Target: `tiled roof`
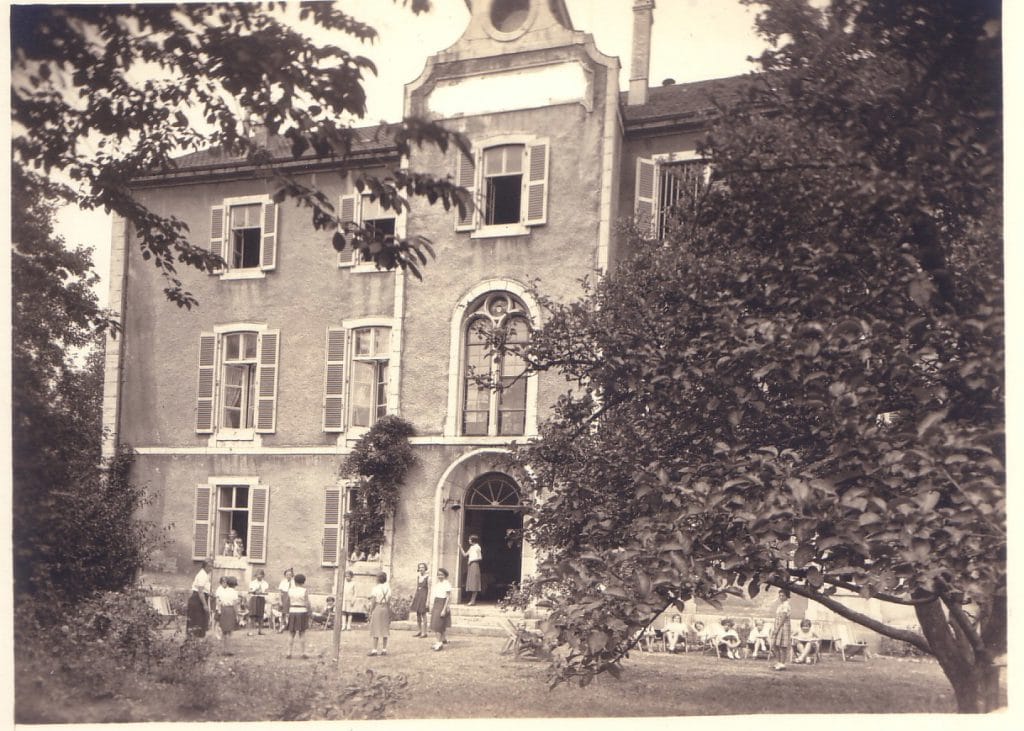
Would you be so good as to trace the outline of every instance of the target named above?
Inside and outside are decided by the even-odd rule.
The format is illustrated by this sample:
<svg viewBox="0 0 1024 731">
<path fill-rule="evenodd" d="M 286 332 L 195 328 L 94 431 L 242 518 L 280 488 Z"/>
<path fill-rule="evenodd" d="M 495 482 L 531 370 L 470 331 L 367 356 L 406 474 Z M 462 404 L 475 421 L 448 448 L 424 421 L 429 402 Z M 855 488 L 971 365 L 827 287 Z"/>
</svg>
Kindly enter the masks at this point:
<svg viewBox="0 0 1024 731">
<path fill-rule="evenodd" d="M 697 116 L 714 111 L 712 99 L 728 101 L 737 99 L 752 79 L 751 75 L 738 76 L 694 82 L 650 87 L 647 104 L 631 106 L 627 104 L 627 92 L 620 93 L 620 103 L 626 124 L 643 122 L 670 117 Z"/>
<path fill-rule="evenodd" d="M 397 150 L 393 141 L 389 135 L 387 127 L 382 129 L 378 124 L 374 126 L 354 129 L 352 148 L 354 154 L 375 151 L 385 154 L 397 154 Z M 223 154 L 217 147 L 184 155 L 176 159 L 177 170 L 185 170 L 244 164 L 245 160 L 244 156 Z M 291 143 L 286 137 L 273 137 L 268 142 L 268 149 L 273 159 L 292 160 Z M 308 150 L 298 159 L 312 161 L 318 157 L 312 150 Z"/>
</svg>

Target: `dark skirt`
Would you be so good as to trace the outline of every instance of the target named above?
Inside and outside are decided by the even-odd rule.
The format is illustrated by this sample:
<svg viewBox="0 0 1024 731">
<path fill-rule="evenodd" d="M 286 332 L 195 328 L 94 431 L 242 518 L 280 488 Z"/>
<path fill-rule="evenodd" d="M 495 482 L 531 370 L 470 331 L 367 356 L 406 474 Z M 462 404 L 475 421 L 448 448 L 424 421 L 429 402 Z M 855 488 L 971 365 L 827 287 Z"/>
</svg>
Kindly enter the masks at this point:
<svg viewBox="0 0 1024 731">
<path fill-rule="evenodd" d="M 234 606 L 222 606 L 220 610 L 219 625 L 221 630 L 224 635 L 228 635 L 236 629 L 237 622 L 236 617 L 236 612 Z"/>
<path fill-rule="evenodd" d="M 411 613 L 422 614 L 428 612 L 428 587 L 426 583 L 418 583 L 416 590 L 411 602 L 409 609 Z"/>
<path fill-rule="evenodd" d="M 252 619 L 259 621 L 263 618 L 265 610 L 266 599 L 265 595 L 254 595 L 250 597 L 249 604 L 249 609 Z"/>
<path fill-rule="evenodd" d="M 309 622 L 309 612 L 288 612 L 287 629 L 293 635 L 297 633 L 301 634 L 308 630 Z"/>
<path fill-rule="evenodd" d="M 204 637 L 209 626 L 209 619 L 203 599 L 200 597 L 199 592 L 193 591 L 187 603 L 186 624 L 186 631 L 189 636 L 198 637 Z"/>
<path fill-rule="evenodd" d="M 389 638 L 389 628 L 391 619 L 390 614 L 390 610 L 387 604 L 377 604 L 370 614 L 369 623 L 369 629 L 371 638 Z"/>
<path fill-rule="evenodd" d="M 433 604 L 430 622 L 430 630 L 436 632 L 445 632 L 451 625 L 451 616 L 450 612 L 442 617 L 441 613 L 446 600 L 442 598 L 435 598 Z"/>
<path fill-rule="evenodd" d="M 465 589 L 468 592 L 477 592 L 481 591 L 481 584 L 480 561 L 473 561 L 468 565 Z"/>
</svg>

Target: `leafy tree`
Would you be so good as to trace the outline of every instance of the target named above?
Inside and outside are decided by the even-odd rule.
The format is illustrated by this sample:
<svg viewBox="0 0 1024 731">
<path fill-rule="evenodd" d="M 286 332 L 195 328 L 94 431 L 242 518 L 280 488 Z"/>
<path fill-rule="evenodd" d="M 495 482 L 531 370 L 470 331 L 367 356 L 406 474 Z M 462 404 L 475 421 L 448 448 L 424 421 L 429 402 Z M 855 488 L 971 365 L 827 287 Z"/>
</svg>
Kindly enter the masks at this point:
<svg viewBox="0 0 1024 731">
<path fill-rule="evenodd" d="M 633 232 L 633 257 L 571 304 L 544 300 L 550 316 L 524 353 L 533 369 L 561 372 L 575 387 L 561 399 L 538 439 L 515 455 L 530 480 L 535 505 L 528 535 L 543 555 L 531 592 L 555 598 L 546 633 L 556 652 L 554 681 L 616 672 L 637 631 L 664 609 L 700 597 L 714 602 L 726 593 L 755 595 L 766 586 L 784 587 L 886 636 L 902 640 L 938 658 L 963 712 L 992 709 L 998 702 L 997 656 L 1006 652 L 1006 574 L 1003 292 L 1001 242 L 1001 126 L 999 9 L 993 2 L 838 0 L 821 9 L 801 0 L 767 0 L 757 25 L 776 46 L 760 59 L 767 73 L 754 76 L 741 100 L 723 105 L 704 149 L 714 170 L 712 184 L 683 203 L 664 243 Z M 914 607 L 921 632 L 889 626 L 836 600 L 838 590 Z"/>
<path fill-rule="evenodd" d="M 180 306 L 191 307 L 197 300 L 185 289 L 177 269 L 179 264 L 207 271 L 222 263 L 191 239 L 184 221 L 154 213 L 134 198 L 129 185 L 134 177 L 175 169 L 174 156 L 209 146 L 245 159 L 277 185 L 276 200 L 290 198 L 309 209 L 316 229 L 337 229 L 332 241 L 338 249 L 350 242 L 383 268 L 405 267 L 418 277 L 431 243 L 420 236 L 400 241 L 339 221 L 326 195 L 284 171 L 268 149 L 265 136 L 250 134 L 248 119 L 262 125 L 271 136 L 283 136 L 290 144 L 291 157 L 336 158 L 341 175 L 356 135 L 350 123 L 366 115 L 363 74 L 376 72 L 371 61 L 333 44 L 319 46 L 302 33 L 302 24 L 364 43 L 376 39 L 376 31 L 327 2 L 301 2 L 294 9 L 282 2 L 255 4 L 16 5 L 11 11 L 13 152 L 15 169 L 36 171 L 75 186 L 62 189 L 66 200 L 86 209 L 100 208 L 123 216 L 134 228 L 144 258 L 150 259 L 166 278 L 165 294 Z M 358 175 L 357 186 L 372 193 L 384 207 L 398 211 L 408 207 L 408 196 L 424 196 L 432 203 L 464 206 L 464 200 L 449 180 L 401 168 L 382 178 Z M 406 156 L 413 145 L 436 144 L 445 150 L 450 142 L 465 144 L 437 126 L 414 118 L 380 130 Z M 416 14 L 429 9 L 429 0 L 403 0 Z"/>
<path fill-rule="evenodd" d="M 53 233 L 54 185 L 16 168 L 13 175 L 12 258 L 13 309 L 12 376 L 14 577 L 16 592 L 37 594 L 53 591 L 70 602 L 95 590 L 115 590 L 123 587 L 142 565 L 150 537 L 147 526 L 134 517 L 144 500 L 144 490 L 129 483 L 130 455 L 121 453 L 103 470 L 100 465 L 103 348 L 96 334 L 112 326 L 109 315 L 99 307 L 91 287 L 96 279 L 88 250 L 65 248 L 63 240 Z"/>
<path fill-rule="evenodd" d="M 389 415 L 381 418 L 360 438 L 341 466 L 341 474 L 358 480 L 350 511 L 346 517 L 348 529 L 355 542 L 353 549 L 367 554 L 379 551 L 384 532 L 385 518 L 394 514 L 405 477 L 416 459 L 409 438 L 416 432 L 411 424 L 397 416 Z"/>
</svg>

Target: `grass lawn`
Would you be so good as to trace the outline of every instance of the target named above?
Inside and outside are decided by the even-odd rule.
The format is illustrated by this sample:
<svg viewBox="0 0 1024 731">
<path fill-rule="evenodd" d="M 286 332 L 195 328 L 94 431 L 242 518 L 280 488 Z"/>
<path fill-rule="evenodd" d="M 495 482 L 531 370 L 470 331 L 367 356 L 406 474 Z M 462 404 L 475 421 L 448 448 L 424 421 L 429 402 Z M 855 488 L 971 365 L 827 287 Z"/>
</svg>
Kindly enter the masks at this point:
<svg viewBox="0 0 1024 731">
<path fill-rule="evenodd" d="M 727 661 L 696 654 L 633 653 L 626 663 L 621 681 L 602 675 L 586 688 L 562 686 L 548 690 L 545 664 L 501 656 L 502 638 L 455 635 L 444 652 L 431 652 L 431 639 L 416 639 L 407 631 L 394 631 L 388 657 L 368 657 L 368 632 L 361 628 L 343 634 L 341 666 L 336 670 L 330 661 L 332 632 L 315 630 L 308 633 L 310 659 L 285 659 L 287 635 L 250 636 L 236 632 L 234 656 L 211 656 L 213 686 L 198 704 L 184 705 L 181 688 L 128 678 L 118 695 L 102 699 L 77 698 L 58 705 L 49 700 L 74 689 L 17 687 L 17 721 L 29 723 L 207 720 L 230 721 L 263 721 L 291 718 L 300 709 L 315 719 L 327 717 L 317 709 L 322 702 L 327 709 L 332 694 L 369 670 L 396 678 L 403 674 L 384 715 L 387 719 L 672 716 L 767 713 L 864 713 L 955 712 L 953 695 L 936 662 L 874 658 L 866 663 L 828 655 L 816 666 L 789 666 L 784 672 L 773 671 L 764 660 Z"/>
</svg>

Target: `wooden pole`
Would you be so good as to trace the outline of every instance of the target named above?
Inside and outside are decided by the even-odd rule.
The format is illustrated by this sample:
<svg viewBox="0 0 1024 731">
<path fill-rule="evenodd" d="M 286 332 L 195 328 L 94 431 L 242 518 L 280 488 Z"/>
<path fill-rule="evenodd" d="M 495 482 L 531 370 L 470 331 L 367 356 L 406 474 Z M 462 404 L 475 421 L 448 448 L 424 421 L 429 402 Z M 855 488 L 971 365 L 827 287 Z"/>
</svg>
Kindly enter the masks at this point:
<svg viewBox="0 0 1024 731">
<path fill-rule="evenodd" d="M 348 508 L 348 486 L 346 485 L 342 488 L 341 517 L 341 528 L 340 555 L 336 571 L 335 590 L 335 613 L 333 631 L 333 656 L 335 664 L 339 663 L 340 655 L 342 618 L 341 613 L 344 589 L 344 580 L 348 559 L 348 531 L 347 526 Z"/>
</svg>

